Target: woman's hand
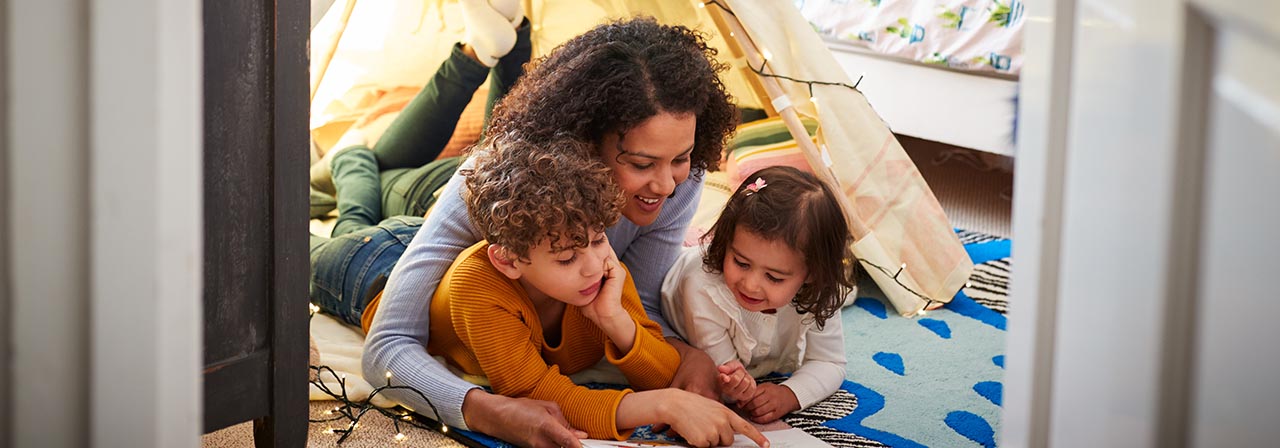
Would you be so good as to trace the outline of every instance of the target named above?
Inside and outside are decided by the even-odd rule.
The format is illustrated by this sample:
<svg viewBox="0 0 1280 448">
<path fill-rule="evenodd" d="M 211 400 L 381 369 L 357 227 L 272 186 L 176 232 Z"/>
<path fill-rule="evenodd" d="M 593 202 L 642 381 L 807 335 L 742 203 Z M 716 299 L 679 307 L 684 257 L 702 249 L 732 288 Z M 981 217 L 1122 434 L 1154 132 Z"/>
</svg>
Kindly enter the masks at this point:
<svg viewBox="0 0 1280 448">
<path fill-rule="evenodd" d="M 581 448 L 579 439 L 588 437 L 588 433 L 572 428 L 563 415 L 556 403 L 525 398 L 513 398 L 487 393 L 479 389 L 474 389 L 465 396 L 463 407 L 464 420 L 471 429 L 490 435 L 520 446 L 537 448 L 548 447 L 564 447 Z"/>
<path fill-rule="evenodd" d="M 604 260 L 602 283 L 595 299 L 591 302 L 581 307 L 582 314 L 601 328 L 622 354 L 629 353 L 633 347 L 637 329 L 635 322 L 622 306 L 621 299 L 622 292 L 626 277 L 626 273 L 611 248 Z"/>
<path fill-rule="evenodd" d="M 740 405 L 754 397 L 756 392 L 756 381 L 746 370 L 744 366 L 737 360 L 733 360 L 718 367 L 721 392 L 731 401 Z"/>
<path fill-rule="evenodd" d="M 753 421 L 760 424 L 776 421 L 785 414 L 799 410 L 800 406 L 797 398 L 792 390 L 785 386 L 769 383 L 762 383 L 757 385 L 755 394 L 748 402 L 740 403 L 740 407 L 750 415 Z"/>
<path fill-rule="evenodd" d="M 689 345 L 685 342 L 673 337 L 668 337 L 667 341 L 680 353 L 681 362 L 671 383 L 671 387 L 688 391 L 717 401 L 720 396 L 717 378 L 718 374 L 717 367 L 713 360 L 703 351 Z"/>
</svg>

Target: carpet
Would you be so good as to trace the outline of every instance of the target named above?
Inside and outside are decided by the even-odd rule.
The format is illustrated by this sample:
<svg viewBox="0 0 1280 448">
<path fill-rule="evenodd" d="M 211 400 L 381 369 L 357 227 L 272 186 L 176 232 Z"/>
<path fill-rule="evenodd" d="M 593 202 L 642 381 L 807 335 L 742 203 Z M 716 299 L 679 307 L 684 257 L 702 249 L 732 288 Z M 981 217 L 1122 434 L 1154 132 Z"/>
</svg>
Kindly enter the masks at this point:
<svg viewBox="0 0 1280 448">
<path fill-rule="evenodd" d="M 957 230 L 958 236 L 976 266 L 969 283 L 944 307 L 916 318 L 902 318 L 892 311 L 882 293 L 870 281 L 860 285 L 859 297 L 842 311 L 847 359 L 847 379 L 835 394 L 810 408 L 784 417 L 783 421 L 836 447 L 996 447 L 1000 425 L 1010 247 L 1010 240 L 980 233 Z M 480 434 L 455 431 L 472 443 L 493 448 L 511 446 L 503 442 Z M 672 439 L 640 428 L 633 439 L 667 441 Z M 782 376 L 765 380 L 781 382 Z"/>
</svg>

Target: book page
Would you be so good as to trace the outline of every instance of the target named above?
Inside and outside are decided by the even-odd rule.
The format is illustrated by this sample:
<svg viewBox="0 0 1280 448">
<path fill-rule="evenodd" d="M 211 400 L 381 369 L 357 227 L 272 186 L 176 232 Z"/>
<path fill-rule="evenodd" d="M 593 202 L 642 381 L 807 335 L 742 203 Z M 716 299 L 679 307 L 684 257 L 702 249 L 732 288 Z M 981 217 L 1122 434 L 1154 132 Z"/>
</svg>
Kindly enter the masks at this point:
<svg viewBox="0 0 1280 448">
<path fill-rule="evenodd" d="M 821 440 L 798 429 L 792 428 L 789 429 L 765 431 L 761 432 L 769 439 L 771 448 L 793 448 L 831 446 Z M 583 448 L 602 448 L 625 447 L 635 448 L 646 447 L 682 447 L 687 445 L 671 442 L 652 440 L 635 440 L 619 441 L 592 439 L 581 439 Z M 757 448 L 756 444 L 745 436 L 737 434 L 731 448 Z"/>
</svg>

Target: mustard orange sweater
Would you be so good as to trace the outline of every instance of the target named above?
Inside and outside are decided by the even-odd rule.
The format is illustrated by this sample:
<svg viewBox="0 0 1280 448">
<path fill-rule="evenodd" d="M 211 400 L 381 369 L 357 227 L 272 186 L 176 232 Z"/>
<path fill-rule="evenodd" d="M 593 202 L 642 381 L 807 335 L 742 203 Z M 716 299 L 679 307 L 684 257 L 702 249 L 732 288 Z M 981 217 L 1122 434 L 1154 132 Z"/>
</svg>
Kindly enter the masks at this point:
<svg viewBox="0 0 1280 448">
<path fill-rule="evenodd" d="M 513 397 L 524 397 L 556 402 L 571 425 L 589 433 L 590 437 L 623 440 L 630 434 L 617 431 L 616 415 L 621 399 L 632 390 L 593 390 L 572 383 L 567 376 L 593 366 L 603 357 L 620 369 L 633 387 L 642 390 L 668 387 L 680 362 L 679 354 L 664 340 L 660 327 L 647 317 L 629 272 L 622 293 L 622 305 L 637 323 L 637 333 L 631 352 L 622 354 L 595 324 L 584 316 L 578 307 L 567 305 L 562 317 L 560 345 L 551 347 L 544 339 L 539 315 L 520 283 L 506 277 L 494 268 L 487 257 L 487 244 L 483 241 L 463 251 L 445 275 L 430 304 L 430 326 L 429 353 L 446 358 L 449 363 L 470 374 L 486 375 L 495 393 Z"/>
</svg>

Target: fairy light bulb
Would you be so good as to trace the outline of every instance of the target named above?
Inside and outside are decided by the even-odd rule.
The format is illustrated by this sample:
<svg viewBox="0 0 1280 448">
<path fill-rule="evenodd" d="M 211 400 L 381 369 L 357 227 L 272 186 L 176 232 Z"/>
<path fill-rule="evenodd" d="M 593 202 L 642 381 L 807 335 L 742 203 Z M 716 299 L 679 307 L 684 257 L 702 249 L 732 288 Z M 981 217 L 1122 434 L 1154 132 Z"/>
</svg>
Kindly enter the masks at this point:
<svg viewBox="0 0 1280 448">
<path fill-rule="evenodd" d="M 449 427 L 445 425 L 442 424 L 441 428 L 441 432 L 447 434 L 448 432 Z"/>
<path fill-rule="evenodd" d="M 705 3 L 699 3 L 697 6 L 698 8 L 703 9 L 707 6 L 706 5 Z"/>
<path fill-rule="evenodd" d="M 919 316 L 922 316 L 926 315 L 926 311 L 924 307 L 922 307 L 922 308 L 918 310 L 916 314 Z"/>
<path fill-rule="evenodd" d="M 900 265 L 900 270 L 904 272 L 907 266 L 907 265 L 905 262 Z"/>
<path fill-rule="evenodd" d="M 309 303 L 309 308 L 312 314 L 316 313 L 320 311 L 320 307 L 312 303 Z"/>
<path fill-rule="evenodd" d="M 393 375 L 392 372 L 388 371 L 385 373 L 385 377 L 388 379 L 392 378 Z"/>
<path fill-rule="evenodd" d="M 405 441 L 407 438 L 406 434 L 401 433 L 397 433 L 394 437 L 394 438 L 397 442 L 401 442 Z"/>
<path fill-rule="evenodd" d="M 767 62 L 768 61 L 772 59 L 772 56 L 770 52 L 766 49 L 762 49 L 761 52 L 761 56 L 763 60 Z"/>
</svg>

